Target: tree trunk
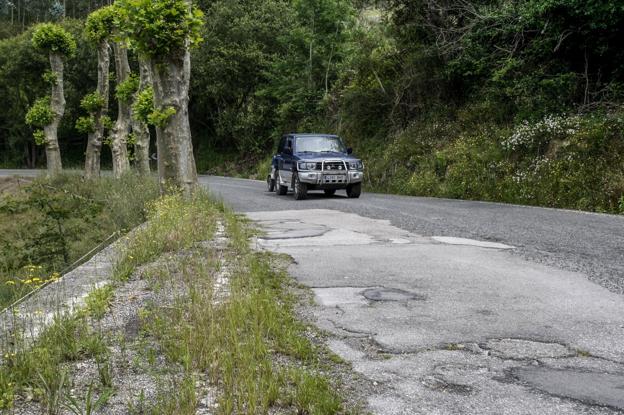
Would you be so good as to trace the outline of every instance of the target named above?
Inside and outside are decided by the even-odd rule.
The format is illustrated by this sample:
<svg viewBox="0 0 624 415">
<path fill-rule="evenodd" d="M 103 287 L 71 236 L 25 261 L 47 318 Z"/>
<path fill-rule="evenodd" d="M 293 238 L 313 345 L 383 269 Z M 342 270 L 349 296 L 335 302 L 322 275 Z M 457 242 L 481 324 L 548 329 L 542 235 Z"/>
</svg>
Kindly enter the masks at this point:
<svg viewBox="0 0 624 415">
<path fill-rule="evenodd" d="M 118 178 L 130 168 L 127 148 L 127 144 L 130 127 L 130 107 L 129 103 L 118 99 L 118 117 L 113 129 L 111 145 L 113 164 L 113 175 Z M 119 42 L 114 42 L 113 46 L 115 54 L 115 63 L 117 82 L 118 85 L 127 80 L 130 74 L 130 69 L 128 61 L 128 55 L 127 48 Z"/>
<path fill-rule="evenodd" d="M 147 124 L 132 117 L 132 129 L 135 140 L 135 156 L 137 171 L 141 174 L 146 175 L 150 175 L 150 161 L 149 157 L 150 135 L 149 129 Z M 140 78 L 140 85 L 135 97 L 138 93 L 151 85 L 151 77 L 149 64 L 146 60 L 139 58 Z"/>
<path fill-rule="evenodd" d="M 48 175 L 52 175 L 60 173 L 62 169 L 62 165 L 57 133 L 59 124 L 61 119 L 64 114 L 65 106 L 63 79 L 63 60 L 61 55 L 56 53 L 50 53 L 50 63 L 52 72 L 56 75 L 56 81 L 52 87 L 50 106 L 54 115 L 52 123 L 44 126 L 45 141 L 45 145 Z"/>
<path fill-rule="evenodd" d="M 109 102 L 109 78 L 110 56 L 110 47 L 107 41 L 105 40 L 98 45 L 98 71 L 97 92 L 104 100 L 103 106 L 94 114 L 95 120 L 95 132 L 89 133 L 85 161 L 85 178 L 95 178 L 100 176 L 100 162 L 101 150 L 104 133 L 104 127 L 102 123 L 102 117 L 107 115 Z"/>
<path fill-rule="evenodd" d="M 175 109 L 175 113 L 167 121 L 166 125 L 161 128 L 157 127 L 158 172 L 161 192 L 167 192 L 172 185 L 181 188 L 186 195 L 190 194 L 197 183 L 197 175 L 193 152 L 190 127 L 188 115 L 188 97 L 190 78 L 190 53 L 187 48 L 180 56 L 173 56 L 164 61 L 150 60 L 150 67 L 153 80 L 154 98 L 154 108 L 161 110 L 171 107 Z"/>
</svg>

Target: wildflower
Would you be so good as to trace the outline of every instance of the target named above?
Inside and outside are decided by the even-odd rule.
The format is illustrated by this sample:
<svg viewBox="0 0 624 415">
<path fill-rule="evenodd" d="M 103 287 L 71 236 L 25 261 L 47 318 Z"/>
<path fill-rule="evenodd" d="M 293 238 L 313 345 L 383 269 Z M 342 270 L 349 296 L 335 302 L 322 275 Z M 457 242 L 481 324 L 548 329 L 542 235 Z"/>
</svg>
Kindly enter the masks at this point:
<svg viewBox="0 0 624 415">
<path fill-rule="evenodd" d="M 15 285 L 15 281 L 9 280 L 10 281 L 6 281 L 5 284 L 8 285 Z"/>
</svg>

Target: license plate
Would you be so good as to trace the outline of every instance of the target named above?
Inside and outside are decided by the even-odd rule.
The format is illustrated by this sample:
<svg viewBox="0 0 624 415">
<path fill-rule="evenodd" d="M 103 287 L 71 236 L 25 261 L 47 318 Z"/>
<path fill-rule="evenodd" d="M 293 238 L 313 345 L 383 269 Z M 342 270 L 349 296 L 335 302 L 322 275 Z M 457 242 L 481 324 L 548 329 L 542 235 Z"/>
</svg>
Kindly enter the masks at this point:
<svg viewBox="0 0 624 415">
<path fill-rule="evenodd" d="M 328 183 L 332 183 L 345 182 L 346 180 L 346 176 L 344 175 L 324 175 L 324 182 Z"/>
</svg>

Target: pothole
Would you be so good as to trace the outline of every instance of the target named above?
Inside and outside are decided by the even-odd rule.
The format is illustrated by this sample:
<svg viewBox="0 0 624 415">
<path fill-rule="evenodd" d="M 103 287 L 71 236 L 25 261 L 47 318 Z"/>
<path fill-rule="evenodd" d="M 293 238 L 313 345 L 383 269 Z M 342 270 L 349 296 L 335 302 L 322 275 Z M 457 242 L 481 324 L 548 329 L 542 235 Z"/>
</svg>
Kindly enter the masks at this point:
<svg viewBox="0 0 624 415">
<path fill-rule="evenodd" d="M 613 407 L 621 410 L 624 409 L 624 375 L 573 370 L 557 369 L 542 367 L 531 367 L 529 368 L 516 368 L 512 372 L 516 378 L 536 388 L 552 395 L 574 399 L 589 404 Z"/>
<path fill-rule="evenodd" d="M 494 339 L 487 341 L 485 347 L 491 350 L 492 355 L 503 358 L 520 360 L 529 359 L 556 358 L 569 356 L 573 354 L 569 348 L 561 344 L 528 340 L 520 339 Z"/>
<path fill-rule="evenodd" d="M 471 394 L 473 390 L 472 386 L 450 382 L 438 376 L 426 376 L 421 380 L 424 386 L 431 390 L 440 391 L 451 393 L 464 396 Z"/>
<path fill-rule="evenodd" d="M 367 299 L 373 301 L 396 301 L 419 300 L 424 300 L 425 296 L 407 291 L 399 289 L 391 288 L 371 288 L 362 292 L 362 295 Z"/>
</svg>

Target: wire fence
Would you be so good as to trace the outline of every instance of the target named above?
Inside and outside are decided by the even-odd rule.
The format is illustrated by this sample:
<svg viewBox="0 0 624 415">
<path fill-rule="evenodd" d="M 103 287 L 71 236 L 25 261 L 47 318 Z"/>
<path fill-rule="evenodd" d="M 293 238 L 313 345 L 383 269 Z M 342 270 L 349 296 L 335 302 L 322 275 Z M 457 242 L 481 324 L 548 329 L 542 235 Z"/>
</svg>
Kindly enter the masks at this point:
<svg viewBox="0 0 624 415">
<path fill-rule="evenodd" d="M 50 281 L 34 289 L 15 301 L 0 312 L 0 363 L 5 353 L 25 347 L 38 337 L 39 333 L 58 316 L 71 311 L 84 299 L 93 288 L 108 282 L 112 274 L 116 257 L 113 245 L 121 233 L 115 232 L 99 244 L 63 270 L 59 279 L 55 281 Z M 109 251 L 103 252 L 109 247 Z"/>
</svg>

